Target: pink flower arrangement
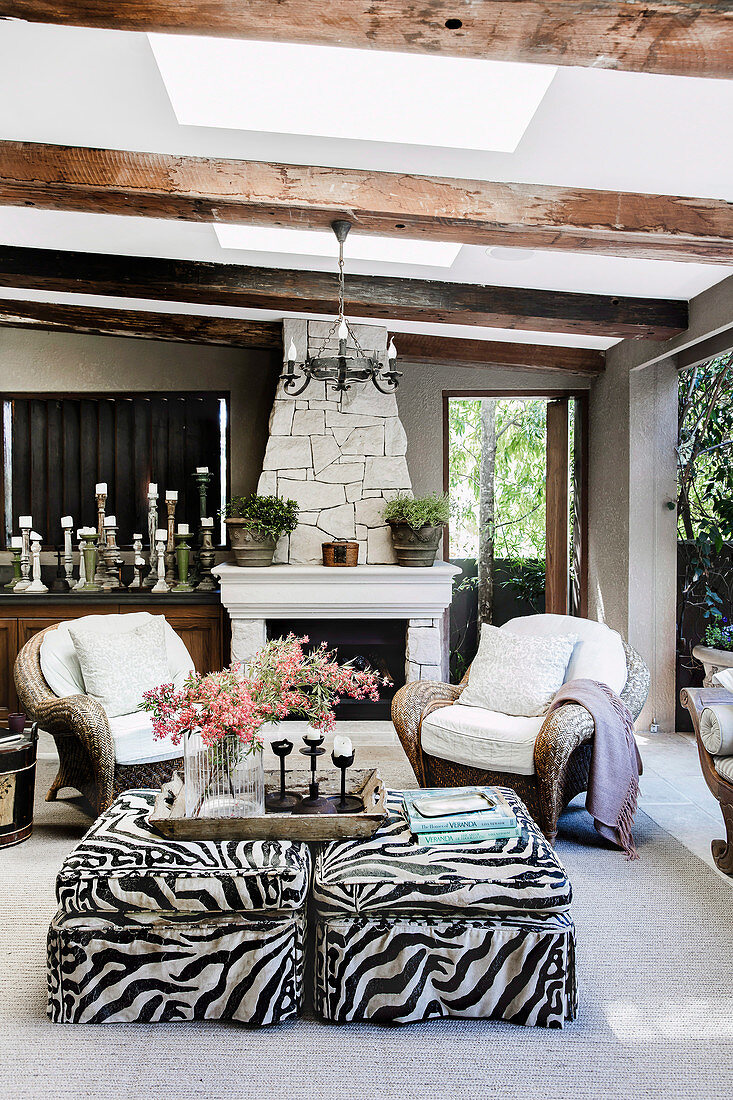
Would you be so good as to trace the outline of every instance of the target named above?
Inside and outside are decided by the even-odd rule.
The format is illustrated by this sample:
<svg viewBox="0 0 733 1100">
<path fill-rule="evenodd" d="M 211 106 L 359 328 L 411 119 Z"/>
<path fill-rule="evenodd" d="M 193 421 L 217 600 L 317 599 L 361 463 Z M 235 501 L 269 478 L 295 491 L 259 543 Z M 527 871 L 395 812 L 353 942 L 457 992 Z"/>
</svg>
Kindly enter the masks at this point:
<svg viewBox="0 0 733 1100">
<path fill-rule="evenodd" d="M 200 729 L 203 744 L 213 745 L 229 737 L 237 737 L 249 752 L 263 745 L 262 727 L 265 723 L 295 716 L 305 719 L 314 727 L 326 733 L 334 727 L 334 709 L 342 695 L 358 699 L 379 700 L 379 684 L 390 682 L 370 670 L 358 670 L 349 664 L 339 665 L 323 644 L 307 653 L 303 648 L 309 638 L 290 636 L 271 641 L 256 655 L 248 667 L 236 663 L 229 669 L 205 675 L 191 673 L 180 690 L 176 691 L 173 684 L 165 684 L 144 693 L 140 708 L 152 714 L 154 738 L 170 737 L 175 745 L 189 732 Z"/>
</svg>

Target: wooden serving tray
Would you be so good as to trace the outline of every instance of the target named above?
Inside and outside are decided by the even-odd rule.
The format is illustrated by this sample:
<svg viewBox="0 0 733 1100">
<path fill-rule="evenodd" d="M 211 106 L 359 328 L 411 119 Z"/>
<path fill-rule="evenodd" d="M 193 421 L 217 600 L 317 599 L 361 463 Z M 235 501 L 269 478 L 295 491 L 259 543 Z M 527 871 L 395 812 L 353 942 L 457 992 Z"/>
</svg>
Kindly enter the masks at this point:
<svg viewBox="0 0 733 1100">
<path fill-rule="evenodd" d="M 347 794 L 358 795 L 364 801 L 365 811 L 350 814 L 294 815 L 287 813 L 267 813 L 257 816 L 237 818 L 191 818 L 185 816 L 184 778 L 176 771 L 169 782 L 163 785 L 148 821 L 151 826 L 165 835 L 177 840 L 245 840 L 286 839 L 304 841 L 324 841 L 354 837 L 371 837 L 388 817 L 385 807 L 385 786 L 377 769 L 363 770 L 353 769 L 347 775 Z M 310 772 L 297 769 L 287 775 L 287 790 L 307 796 Z M 340 774 L 324 774 L 319 777 L 321 795 L 339 794 L 340 790 Z M 265 788 L 267 792 L 279 790 L 280 770 L 265 772 Z"/>
</svg>

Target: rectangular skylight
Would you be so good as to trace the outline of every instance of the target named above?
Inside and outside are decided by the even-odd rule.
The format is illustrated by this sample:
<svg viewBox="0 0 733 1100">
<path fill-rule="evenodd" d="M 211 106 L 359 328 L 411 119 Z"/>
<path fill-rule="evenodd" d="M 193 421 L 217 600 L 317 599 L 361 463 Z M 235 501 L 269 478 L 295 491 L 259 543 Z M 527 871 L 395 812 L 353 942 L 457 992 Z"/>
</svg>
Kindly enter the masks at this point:
<svg viewBox="0 0 733 1100">
<path fill-rule="evenodd" d="M 338 246 L 335 236 L 330 230 L 322 231 L 299 230 L 287 228 L 240 225 L 214 224 L 214 230 L 222 248 L 279 254 L 331 258 L 336 261 Z M 359 260 L 450 268 L 461 249 L 461 244 L 408 238 L 397 238 L 367 235 L 350 232 L 344 247 L 346 260 Z"/>
<path fill-rule="evenodd" d="M 177 119 L 183 125 L 490 151 L 514 152 L 556 72 L 555 66 L 281 43 L 151 34 L 149 40 Z"/>
</svg>

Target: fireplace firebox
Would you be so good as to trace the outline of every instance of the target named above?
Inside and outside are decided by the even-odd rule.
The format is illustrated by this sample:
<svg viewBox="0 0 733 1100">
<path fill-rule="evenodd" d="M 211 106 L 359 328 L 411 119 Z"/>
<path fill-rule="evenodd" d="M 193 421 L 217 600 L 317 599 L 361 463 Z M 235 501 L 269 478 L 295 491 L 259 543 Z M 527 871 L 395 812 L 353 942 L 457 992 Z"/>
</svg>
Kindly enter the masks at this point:
<svg viewBox="0 0 733 1100">
<path fill-rule="evenodd" d="M 405 684 L 405 645 L 407 621 L 396 619 L 369 619 L 353 621 L 349 620 L 308 618 L 267 620 L 267 640 L 285 637 L 291 633 L 309 638 L 308 649 L 325 642 L 328 649 L 334 652 L 339 663 L 351 662 L 358 668 L 370 667 L 382 677 L 389 677 L 392 686 L 380 686 L 380 701 L 344 699 L 338 704 L 336 715 L 338 719 L 355 720 L 389 720 L 391 701 L 396 691 Z"/>
</svg>

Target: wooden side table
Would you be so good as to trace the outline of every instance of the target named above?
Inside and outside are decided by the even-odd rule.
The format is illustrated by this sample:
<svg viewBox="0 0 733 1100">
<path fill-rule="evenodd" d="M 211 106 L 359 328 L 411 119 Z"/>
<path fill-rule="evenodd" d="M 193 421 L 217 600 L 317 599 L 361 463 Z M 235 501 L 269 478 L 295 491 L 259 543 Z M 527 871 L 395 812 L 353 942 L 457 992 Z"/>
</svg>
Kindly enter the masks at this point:
<svg viewBox="0 0 733 1100">
<path fill-rule="evenodd" d="M 0 848 L 20 843 L 29 837 L 32 832 L 38 731 L 35 723 L 32 728 L 17 736 L 0 737 Z"/>
</svg>

